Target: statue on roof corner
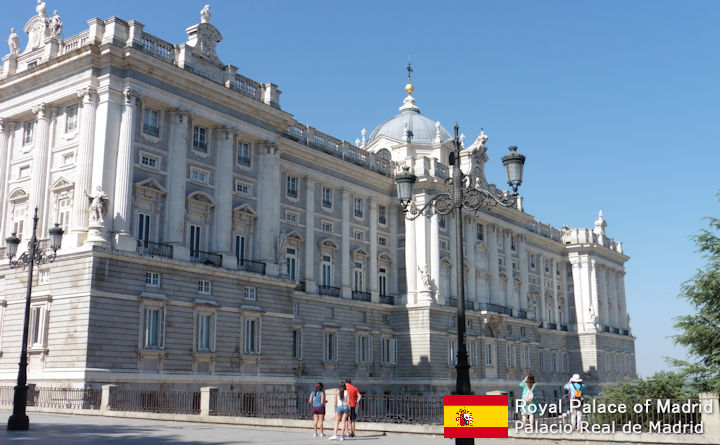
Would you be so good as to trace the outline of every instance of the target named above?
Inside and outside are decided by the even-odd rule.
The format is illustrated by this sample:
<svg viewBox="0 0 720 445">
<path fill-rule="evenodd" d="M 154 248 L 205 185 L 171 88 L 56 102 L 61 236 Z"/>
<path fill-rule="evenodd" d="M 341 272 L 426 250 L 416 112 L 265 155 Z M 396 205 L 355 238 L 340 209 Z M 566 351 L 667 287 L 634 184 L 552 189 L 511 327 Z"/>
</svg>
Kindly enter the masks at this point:
<svg viewBox="0 0 720 445">
<path fill-rule="evenodd" d="M 37 0 L 36 12 L 38 16 L 43 17 L 43 18 L 47 16 L 46 7 L 46 3 L 42 0 Z"/>
<path fill-rule="evenodd" d="M 211 18 L 210 10 L 210 6 L 211 5 L 207 4 L 202 8 L 200 15 L 201 13 L 201 23 L 209 23 Z"/>
<path fill-rule="evenodd" d="M 52 37 L 60 40 L 63 25 L 60 17 L 57 10 L 54 10 L 53 15 L 49 20 L 49 25 L 51 36 Z"/>
<path fill-rule="evenodd" d="M 10 51 L 10 54 L 15 55 L 19 54 L 20 46 L 19 42 L 19 38 L 15 31 L 15 28 L 11 28 L 11 32 L 8 39 L 8 43 Z"/>
</svg>

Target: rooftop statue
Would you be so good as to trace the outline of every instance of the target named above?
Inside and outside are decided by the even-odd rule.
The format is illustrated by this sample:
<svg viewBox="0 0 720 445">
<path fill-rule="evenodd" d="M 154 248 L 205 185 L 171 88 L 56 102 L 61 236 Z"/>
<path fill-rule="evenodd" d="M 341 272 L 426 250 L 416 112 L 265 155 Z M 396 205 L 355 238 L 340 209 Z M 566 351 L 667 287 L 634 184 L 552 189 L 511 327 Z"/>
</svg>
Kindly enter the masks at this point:
<svg viewBox="0 0 720 445">
<path fill-rule="evenodd" d="M 49 25 L 51 37 L 58 39 L 61 37 L 61 33 L 63 25 L 61 19 L 58 14 L 58 10 L 54 10 L 53 15 L 49 20 Z"/>
<path fill-rule="evenodd" d="M 20 47 L 19 42 L 19 38 L 15 31 L 15 28 L 11 28 L 11 32 L 8 39 L 8 43 L 10 51 L 10 54 L 16 55 L 19 54 Z"/>
<path fill-rule="evenodd" d="M 47 16 L 46 9 L 46 3 L 42 0 L 37 0 L 36 12 L 38 16 L 43 17 L 43 18 Z"/>
<path fill-rule="evenodd" d="M 209 23 L 211 18 L 210 10 L 210 6 L 211 5 L 207 4 L 202 8 L 201 13 L 201 23 Z"/>
</svg>

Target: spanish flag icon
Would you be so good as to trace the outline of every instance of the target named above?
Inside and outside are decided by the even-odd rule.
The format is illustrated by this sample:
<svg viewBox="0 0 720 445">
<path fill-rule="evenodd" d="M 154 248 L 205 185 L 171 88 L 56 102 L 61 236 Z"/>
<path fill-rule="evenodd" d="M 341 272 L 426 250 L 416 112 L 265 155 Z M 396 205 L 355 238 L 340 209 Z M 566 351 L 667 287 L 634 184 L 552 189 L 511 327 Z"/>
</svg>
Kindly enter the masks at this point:
<svg viewBox="0 0 720 445">
<path fill-rule="evenodd" d="M 508 395 L 444 395 L 444 438 L 508 438 Z"/>
</svg>

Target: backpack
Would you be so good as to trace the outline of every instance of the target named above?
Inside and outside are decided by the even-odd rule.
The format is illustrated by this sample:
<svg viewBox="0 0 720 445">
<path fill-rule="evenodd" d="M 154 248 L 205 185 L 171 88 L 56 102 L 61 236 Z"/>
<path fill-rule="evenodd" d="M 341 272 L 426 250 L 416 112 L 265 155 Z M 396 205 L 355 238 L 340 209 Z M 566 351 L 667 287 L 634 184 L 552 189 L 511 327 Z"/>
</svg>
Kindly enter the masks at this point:
<svg viewBox="0 0 720 445">
<path fill-rule="evenodd" d="M 523 397 L 523 401 L 524 401 L 526 405 L 533 404 L 534 402 L 534 391 L 533 393 L 534 388 L 534 384 L 533 383 L 532 387 L 527 388 L 527 390 L 524 395 Z"/>
<path fill-rule="evenodd" d="M 323 406 L 322 401 L 322 392 L 318 391 L 317 391 L 313 393 L 313 404 L 312 402 L 313 407 L 319 407 Z"/>
<path fill-rule="evenodd" d="M 572 399 L 576 399 L 582 401 L 580 402 L 584 401 L 581 389 L 575 386 L 574 382 L 573 385 L 574 390 L 572 394 L 573 395 Z"/>
</svg>

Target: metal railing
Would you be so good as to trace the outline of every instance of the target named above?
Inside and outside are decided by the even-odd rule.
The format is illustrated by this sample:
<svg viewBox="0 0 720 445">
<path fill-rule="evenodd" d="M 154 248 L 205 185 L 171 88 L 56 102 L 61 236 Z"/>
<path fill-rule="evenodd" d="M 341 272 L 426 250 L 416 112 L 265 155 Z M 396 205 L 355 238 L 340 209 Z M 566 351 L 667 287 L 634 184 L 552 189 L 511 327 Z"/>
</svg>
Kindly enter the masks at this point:
<svg viewBox="0 0 720 445">
<path fill-rule="evenodd" d="M 191 251 L 190 260 L 193 262 L 209 265 L 216 267 L 222 267 L 222 256 L 219 254 L 197 250 Z"/>
<path fill-rule="evenodd" d="M 34 387 L 34 385 L 29 385 L 27 405 L 48 408 L 73 409 L 87 409 L 96 410 L 100 409 L 101 401 L 101 390 L 92 388 L 67 388 L 45 387 Z M 0 406 L 12 406 L 14 397 L 14 386 L 0 386 Z"/>
<path fill-rule="evenodd" d="M 0 386 L 0 406 L 12 406 L 14 397 L 14 386 Z"/>
<path fill-rule="evenodd" d="M 141 240 L 137 240 L 137 253 L 141 255 L 147 255 L 152 257 L 156 256 L 168 258 L 173 258 L 173 246 L 169 244 L 159 243 Z"/>
<path fill-rule="evenodd" d="M 523 310 L 519 310 L 517 314 L 517 318 L 523 319 L 527 319 L 527 311 Z"/>
<path fill-rule="evenodd" d="M 370 395 L 363 396 L 358 409 L 358 421 L 371 422 L 436 425 L 443 423 L 443 413 L 444 401 L 443 396 L 397 395 Z"/>
<path fill-rule="evenodd" d="M 553 330 L 557 330 L 557 324 L 555 323 L 548 323 L 547 328 L 548 329 Z"/>
<path fill-rule="evenodd" d="M 337 287 L 320 285 L 319 287 L 318 285 L 318 293 L 321 295 L 336 297 L 340 297 L 340 293 L 341 289 Z"/>
<path fill-rule="evenodd" d="M 114 411 L 126 411 L 183 414 L 200 414 L 200 392 L 188 391 L 162 391 L 114 389 L 111 392 L 110 409 Z"/>
<path fill-rule="evenodd" d="M 561 327 L 561 331 L 566 331 L 567 333 L 568 329 L 568 325 L 564 324 L 561 324 L 560 327 Z"/>
<path fill-rule="evenodd" d="M 379 298 L 380 303 L 392 305 L 396 304 L 395 303 L 395 299 L 393 296 L 381 295 Z"/>
<path fill-rule="evenodd" d="M 237 259 L 237 269 L 239 270 L 261 274 L 261 275 L 265 275 L 266 271 L 266 263 L 259 261 L 244 259 Z"/>
<path fill-rule="evenodd" d="M 307 419 L 311 417 L 310 406 L 307 402 L 307 395 L 294 393 L 242 393 L 218 392 L 211 397 L 210 408 L 210 415 L 274 418 L 295 419 Z"/>
<path fill-rule="evenodd" d="M 305 292 L 306 288 L 306 282 L 304 281 L 300 281 L 296 284 L 295 289 L 297 291 Z"/>
<path fill-rule="evenodd" d="M 512 309 L 501 305 L 490 303 L 478 303 L 478 310 L 482 311 L 493 312 L 507 315 L 512 317 L 513 311 Z"/>
<path fill-rule="evenodd" d="M 369 302 L 371 299 L 371 295 L 369 292 L 357 291 L 352 291 L 352 299 L 355 300 L 361 301 L 365 301 Z"/>
</svg>

